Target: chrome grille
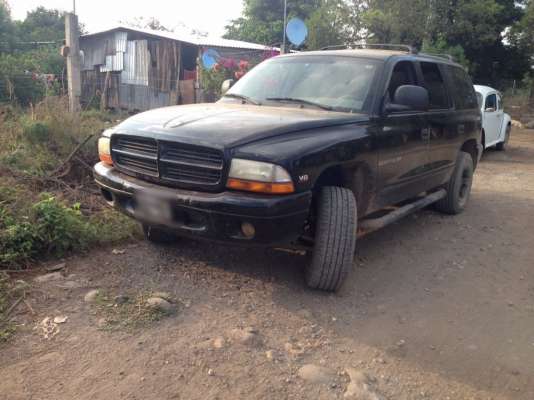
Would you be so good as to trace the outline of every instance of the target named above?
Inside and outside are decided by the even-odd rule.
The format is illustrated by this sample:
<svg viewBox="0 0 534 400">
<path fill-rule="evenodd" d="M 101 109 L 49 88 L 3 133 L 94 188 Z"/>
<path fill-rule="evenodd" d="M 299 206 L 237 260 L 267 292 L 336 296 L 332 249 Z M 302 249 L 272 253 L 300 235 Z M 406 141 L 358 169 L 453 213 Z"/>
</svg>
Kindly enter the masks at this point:
<svg viewBox="0 0 534 400">
<path fill-rule="evenodd" d="M 221 152 L 214 149 L 180 143 L 160 142 L 160 160 L 161 178 L 172 181 L 188 183 L 195 183 L 207 185 L 215 185 L 219 184 L 221 179 L 223 166 L 223 157 Z"/>
<path fill-rule="evenodd" d="M 151 139 L 127 136 L 112 136 L 112 156 L 119 169 L 124 169 L 154 177 L 158 177 L 158 149 L 157 142 Z"/>
<path fill-rule="evenodd" d="M 154 139 L 123 135 L 113 135 L 111 143 L 113 159 L 118 169 L 126 173 L 131 172 L 148 178 L 152 181 L 156 180 L 169 185 L 180 187 L 213 189 L 221 184 L 224 165 L 224 160 L 222 151 L 216 149 L 200 146 L 182 143 L 163 141 L 158 141 Z"/>
</svg>

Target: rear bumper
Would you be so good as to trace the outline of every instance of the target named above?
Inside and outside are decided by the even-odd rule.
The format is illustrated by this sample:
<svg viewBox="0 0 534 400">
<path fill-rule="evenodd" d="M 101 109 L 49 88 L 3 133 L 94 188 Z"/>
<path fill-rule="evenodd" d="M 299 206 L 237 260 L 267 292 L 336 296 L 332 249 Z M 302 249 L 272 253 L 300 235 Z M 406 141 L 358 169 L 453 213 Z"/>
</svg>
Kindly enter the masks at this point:
<svg viewBox="0 0 534 400">
<path fill-rule="evenodd" d="M 94 168 L 95 181 L 99 185 L 108 204 L 137 220 L 172 231 L 182 236 L 226 242 L 272 246 L 273 245 L 288 244 L 296 240 L 302 233 L 311 202 L 311 192 L 306 192 L 282 196 L 260 195 L 229 191 L 220 193 L 209 193 L 171 188 L 150 183 L 121 173 L 113 168 L 102 163 L 97 163 Z M 139 211 L 136 199 L 140 194 L 160 199 L 170 205 L 172 217 L 156 222 L 146 220 Z M 245 221 L 255 227 L 255 235 L 251 238 L 245 237 L 240 228 Z"/>
</svg>

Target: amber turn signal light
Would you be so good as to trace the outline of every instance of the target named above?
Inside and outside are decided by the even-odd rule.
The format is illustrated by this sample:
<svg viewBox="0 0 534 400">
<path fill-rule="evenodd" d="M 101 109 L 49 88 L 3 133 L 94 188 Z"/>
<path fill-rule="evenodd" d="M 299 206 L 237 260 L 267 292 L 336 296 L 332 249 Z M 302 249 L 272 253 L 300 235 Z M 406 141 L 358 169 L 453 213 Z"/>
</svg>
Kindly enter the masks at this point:
<svg viewBox="0 0 534 400">
<path fill-rule="evenodd" d="M 294 186 L 292 182 L 274 183 L 251 181 L 233 178 L 229 178 L 227 182 L 227 187 L 231 189 L 254 192 L 258 193 L 277 194 L 288 194 L 294 192 Z"/>
<path fill-rule="evenodd" d="M 98 141 L 98 147 L 99 159 L 104 163 L 109 165 L 113 165 L 112 156 L 111 158 L 110 142 L 110 138 L 106 137 L 101 137 Z"/>
</svg>

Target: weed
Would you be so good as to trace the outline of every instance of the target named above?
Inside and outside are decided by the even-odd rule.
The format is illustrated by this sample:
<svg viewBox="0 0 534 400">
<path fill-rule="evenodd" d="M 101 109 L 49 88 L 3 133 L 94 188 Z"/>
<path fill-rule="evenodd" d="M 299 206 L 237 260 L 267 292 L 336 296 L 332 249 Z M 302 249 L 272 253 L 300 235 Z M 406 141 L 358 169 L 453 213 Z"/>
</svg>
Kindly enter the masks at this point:
<svg viewBox="0 0 534 400">
<path fill-rule="evenodd" d="M 14 334 L 15 328 L 8 319 L 7 313 L 9 309 L 10 305 L 11 295 L 11 288 L 9 283 L 9 279 L 6 273 L 0 273 L 0 343 L 6 341 Z"/>
<path fill-rule="evenodd" d="M 104 330 L 113 331 L 122 329 L 133 330 L 141 328 L 152 324 L 160 320 L 168 314 L 158 309 L 148 306 L 146 302 L 150 295 L 149 291 L 139 293 L 134 297 L 128 299 L 120 304 L 115 302 L 110 294 L 104 293 L 98 294 L 95 302 L 93 308 L 94 313 L 106 322 L 99 327 Z"/>
<path fill-rule="evenodd" d="M 66 112 L 67 106 L 65 98 L 47 97 L 42 102 L 27 110 L 15 107 L 0 108 L 0 267 L 20 268 L 37 259 L 41 260 L 50 257 L 61 257 L 67 253 L 86 249 L 92 245 L 114 242 L 133 237 L 138 229 L 136 223 L 113 210 L 100 206 L 94 195 L 86 196 L 87 191 L 70 190 L 63 192 L 67 187 L 86 188 L 94 185 L 89 167 L 97 160 L 96 141 L 98 134 L 122 115 L 92 110 L 75 114 Z M 48 178 L 58 168 L 77 145 L 92 134 L 93 139 L 80 149 L 62 176 L 63 181 L 51 187 Z M 39 194 L 43 189 L 53 194 Z"/>
</svg>

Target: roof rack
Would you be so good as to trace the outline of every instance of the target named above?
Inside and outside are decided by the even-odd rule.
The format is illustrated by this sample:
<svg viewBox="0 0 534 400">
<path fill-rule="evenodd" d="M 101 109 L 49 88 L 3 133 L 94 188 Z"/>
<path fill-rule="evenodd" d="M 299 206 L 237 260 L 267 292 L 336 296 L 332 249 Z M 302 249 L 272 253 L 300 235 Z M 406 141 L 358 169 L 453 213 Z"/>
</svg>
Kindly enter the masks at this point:
<svg viewBox="0 0 534 400">
<path fill-rule="evenodd" d="M 388 50 L 394 50 L 403 51 L 412 54 L 417 54 L 417 50 L 412 47 L 412 46 L 401 44 L 375 44 L 359 43 L 354 45 L 355 47 L 366 48 L 372 48 Z"/>
<path fill-rule="evenodd" d="M 446 59 L 449 61 L 454 62 L 455 60 L 453 56 L 449 54 L 443 53 L 419 53 L 420 55 L 425 56 L 436 57 L 444 59 Z"/>
<path fill-rule="evenodd" d="M 326 46 L 321 48 L 320 50 L 333 50 L 344 49 L 348 49 L 348 46 L 344 45 L 332 45 L 330 46 Z"/>
<path fill-rule="evenodd" d="M 358 43 L 351 46 L 342 45 L 328 46 L 321 48 L 321 50 L 351 49 L 359 48 L 366 49 L 375 49 L 394 50 L 403 51 L 412 54 L 417 54 L 417 50 L 412 47 L 408 45 L 398 44 L 374 44 L 362 43 Z"/>
</svg>

